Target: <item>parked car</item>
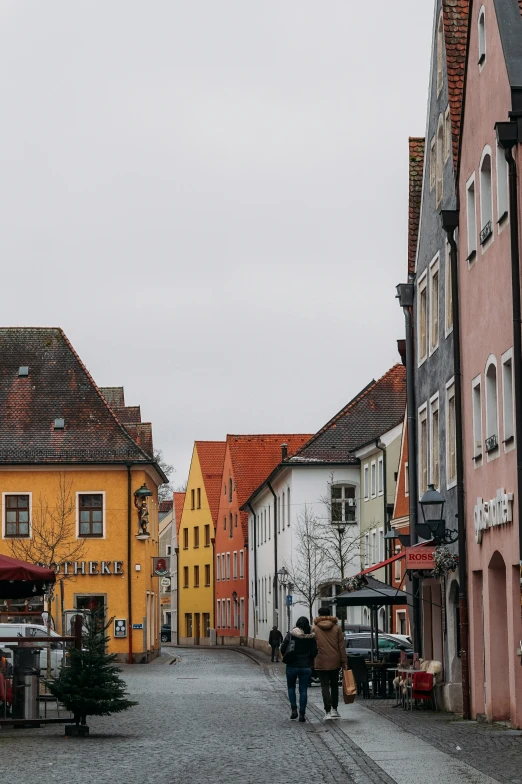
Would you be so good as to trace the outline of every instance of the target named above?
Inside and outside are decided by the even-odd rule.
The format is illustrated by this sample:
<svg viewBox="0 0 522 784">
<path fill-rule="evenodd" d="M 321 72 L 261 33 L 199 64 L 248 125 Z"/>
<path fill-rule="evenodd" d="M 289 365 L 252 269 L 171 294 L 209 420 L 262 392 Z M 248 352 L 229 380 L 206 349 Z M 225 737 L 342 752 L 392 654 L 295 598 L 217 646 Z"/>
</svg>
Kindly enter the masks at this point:
<svg viewBox="0 0 522 784">
<path fill-rule="evenodd" d="M 386 655 L 389 661 L 393 663 L 398 662 L 401 652 L 404 650 L 409 657 L 413 656 L 413 650 L 411 642 L 407 642 L 400 638 L 391 634 L 383 633 L 378 635 L 378 651 L 374 646 L 374 657 L 378 656 Z M 348 656 L 363 656 L 369 660 L 371 657 L 372 643 L 370 634 L 365 633 L 357 635 L 351 635 L 345 638 L 346 644 L 346 651 Z"/>
<path fill-rule="evenodd" d="M 0 646 L 2 638 L 13 637 L 34 638 L 36 647 L 38 647 L 38 637 L 60 637 L 53 629 L 49 632 L 46 626 L 37 624 L 0 623 Z M 61 643 L 50 643 L 51 657 L 51 673 L 52 677 L 58 677 L 60 669 L 64 660 L 64 651 Z M 43 672 L 47 670 L 47 658 L 48 648 L 43 646 L 40 652 L 40 670 Z M 9 646 L 17 643 L 8 643 Z"/>
<path fill-rule="evenodd" d="M 370 625 L 345 624 L 345 628 L 344 631 L 345 637 L 349 635 L 364 633 L 370 633 L 372 629 Z M 379 634 L 384 633 L 379 630 Z"/>
<path fill-rule="evenodd" d="M 161 642 L 170 642 L 171 640 L 171 626 L 167 624 L 163 624 L 161 628 L 161 632 L 160 636 L 161 638 Z"/>
</svg>

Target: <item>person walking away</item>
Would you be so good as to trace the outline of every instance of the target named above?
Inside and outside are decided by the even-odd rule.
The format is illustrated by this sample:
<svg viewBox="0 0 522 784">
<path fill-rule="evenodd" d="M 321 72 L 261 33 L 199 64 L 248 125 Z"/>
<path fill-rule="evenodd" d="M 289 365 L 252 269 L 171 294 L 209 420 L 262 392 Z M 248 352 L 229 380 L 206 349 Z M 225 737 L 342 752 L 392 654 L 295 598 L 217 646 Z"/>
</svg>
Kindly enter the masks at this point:
<svg viewBox="0 0 522 784">
<path fill-rule="evenodd" d="M 296 684 L 299 683 L 299 722 L 305 722 L 308 689 L 310 682 L 313 662 L 318 652 L 315 636 L 311 629 L 309 619 L 303 616 L 297 620 L 296 625 L 286 636 L 281 647 L 281 652 L 283 656 L 283 662 L 287 664 L 286 672 L 288 695 L 291 707 L 291 719 L 296 719 L 298 715 L 297 706 Z"/>
<path fill-rule="evenodd" d="M 332 616 L 330 607 L 320 607 L 318 617 L 314 619 L 314 630 L 318 651 L 314 666 L 320 681 L 325 714 L 325 720 L 337 719 L 342 717 L 338 711 L 339 693 L 339 667 L 347 668 L 347 659 L 344 636 L 336 617 Z"/>
<path fill-rule="evenodd" d="M 277 626 L 273 626 L 269 634 L 269 645 L 271 648 L 271 661 L 274 662 L 274 661 L 279 662 L 279 651 L 281 644 L 283 641 L 283 636 Z"/>
</svg>

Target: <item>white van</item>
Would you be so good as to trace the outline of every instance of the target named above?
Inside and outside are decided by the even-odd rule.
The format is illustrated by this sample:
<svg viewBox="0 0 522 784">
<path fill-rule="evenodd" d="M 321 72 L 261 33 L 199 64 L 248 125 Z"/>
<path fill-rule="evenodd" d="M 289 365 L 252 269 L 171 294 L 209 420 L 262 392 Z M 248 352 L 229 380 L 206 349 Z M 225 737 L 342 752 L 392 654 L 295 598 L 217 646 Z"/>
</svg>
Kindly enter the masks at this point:
<svg viewBox="0 0 522 784">
<path fill-rule="evenodd" d="M 32 638 L 38 646 L 37 637 L 60 637 L 53 629 L 49 632 L 46 626 L 35 624 L 7 623 L 0 623 L 0 646 L 2 638 L 15 637 Z M 52 677 L 58 677 L 60 669 L 62 665 L 64 656 L 64 651 L 61 643 L 51 643 L 51 673 Z M 45 676 L 47 668 L 47 647 L 42 647 L 48 644 L 43 643 L 40 653 L 40 668 L 43 676 Z M 9 646 L 17 643 L 8 643 Z"/>
</svg>

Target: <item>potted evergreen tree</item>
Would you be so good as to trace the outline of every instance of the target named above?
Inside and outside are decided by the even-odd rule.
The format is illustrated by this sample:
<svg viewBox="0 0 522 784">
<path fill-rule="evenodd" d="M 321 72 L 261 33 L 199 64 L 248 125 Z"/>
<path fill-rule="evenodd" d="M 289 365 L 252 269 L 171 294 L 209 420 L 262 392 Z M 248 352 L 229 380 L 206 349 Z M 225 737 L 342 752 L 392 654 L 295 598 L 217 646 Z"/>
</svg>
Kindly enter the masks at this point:
<svg viewBox="0 0 522 784">
<path fill-rule="evenodd" d="M 71 648 L 69 665 L 62 667 L 58 679 L 49 681 L 48 686 L 50 693 L 73 714 L 75 723 L 65 727 L 65 734 L 84 737 L 90 733 L 86 722 L 87 716 L 101 716 L 121 712 L 138 704 L 127 698 L 125 682 L 118 676 L 122 671 L 115 663 L 116 655 L 106 653 L 108 639 L 107 631 L 112 621 L 104 622 L 103 613 L 93 612 L 84 618 L 85 627 L 81 649 Z"/>
</svg>

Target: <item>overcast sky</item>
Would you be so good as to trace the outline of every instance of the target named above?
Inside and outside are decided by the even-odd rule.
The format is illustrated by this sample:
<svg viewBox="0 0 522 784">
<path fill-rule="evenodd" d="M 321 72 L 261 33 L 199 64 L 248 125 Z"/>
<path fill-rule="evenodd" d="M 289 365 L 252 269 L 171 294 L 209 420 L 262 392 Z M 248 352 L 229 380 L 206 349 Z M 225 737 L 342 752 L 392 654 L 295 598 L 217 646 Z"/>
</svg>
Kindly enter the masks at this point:
<svg viewBox="0 0 522 784">
<path fill-rule="evenodd" d="M 227 433 L 315 432 L 363 386 L 397 361 L 396 340 L 404 335 L 404 321 L 395 296 L 395 284 L 406 279 L 408 135 L 424 135 L 433 10 L 429 0 L 355 2 L 351 0 L 44 0 L 0 0 L 0 235 L 3 325 L 61 325 L 99 385 L 124 385 L 127 405 L 141 404 L 143 419 L 152 422 L 155 442 L 176 467 L 175 485 L 186 479 L 194 439 L 223 439 Z"/>
</svg>

